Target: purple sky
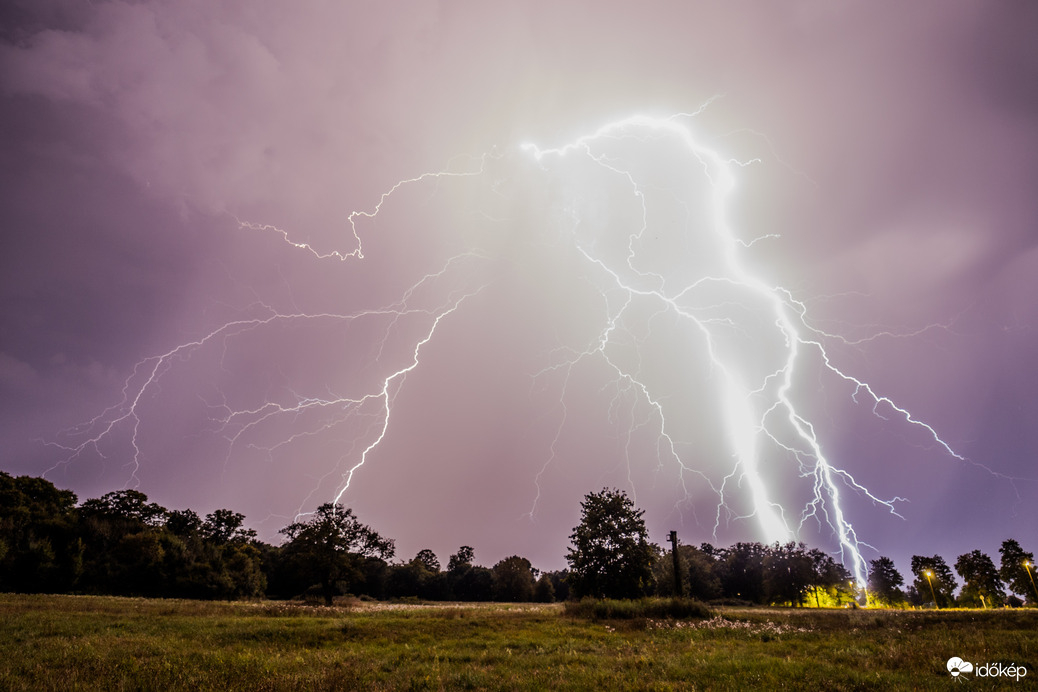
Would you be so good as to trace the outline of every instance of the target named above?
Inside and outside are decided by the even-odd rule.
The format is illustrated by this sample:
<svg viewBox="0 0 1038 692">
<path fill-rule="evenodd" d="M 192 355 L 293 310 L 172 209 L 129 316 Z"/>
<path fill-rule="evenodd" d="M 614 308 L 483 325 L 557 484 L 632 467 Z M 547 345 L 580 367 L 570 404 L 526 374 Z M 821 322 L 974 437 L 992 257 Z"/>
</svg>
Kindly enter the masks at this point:
<svg viewBox="0 0 1038 692">
<path fill-rule="evenodd" d="M 166 507 L 243 511 L 263 538 L 342 490 L 345 476 L 385 423 L 378 395 L 384 380 L 407 365 L 436 317 L 461 301 L 420 348 L 420 365 L 391 383 L 391 416 L 382 443 L 370 451 L 341 500 L 395 540 L 405 560 L 425 546 L 445 560 L 463 543 L 476 547 L 477 562 L 521 554 L 543 569 L 560 568 L 582 495 L 605 486 L 626 488 L 644 510 L 654 541 L 677 528 L 685 543 L 766 539 L 748 512 L 747 482 L 728 481 L 733 512 L 718 523 L 716 491 L 735 462 L 717 394 L 717 373 L 689 329 L 651 307 L 625 315 L 625 326 L 607 355 L 638 373 L 670 414 L 681 462 L 661 451 L 658 412 L 607 364 L 606 353 L 566 366 L 573 354 L 594 346 L 617 293 L 575 248 L 617 252 L 614 225 L 630 234 L 634 196 L 601 168 L 578 162 L 537 162 L 518 145 L 561 146 L 620 117 L 693 112 L 718 95 L 699 116 L 681 119 L 703 145 L 745 165 L 725 209 L 733 234 L 746 241 L 766 236 L 744 252 L 745 265 L 769 285 L 785 287 L 802 304 L 835 366 L 925 421 L 962 459 L 813 361 L 797 373 L 797 409 L 812 422 L 828 462 L 852 475 L 900 516 L 842 483 L 842 505 L 869 558 L 891 555 L 906 574 L 910 554 L 942 554 L 948 560 L 978 547 L 995 557 L 1004 537 L 1038 550 L 1038 8 L 1032 2 L 76 2 L 11 0 L 0 10 L 0 468 L 72 488 L 83 498 L 135 486 Z M 671 287 L 715 272 L 702 233 L 673 234 L 678 206 L 706 225 L 709 186 L 673 158 L 676 146 L 648 144 L 623 162 L 644 170 L 652 238 L 664 237 L 653 266 Z M 757 443 L 762 477 L 800 538 L 832 551 L 840 549 L 834 530 L 811 521 L 799 526 L 812 481 L 794 458 L 771 445 Z M 770 322 L 728 294 L 704 297 L 702 320 L 733 319 L 733 357 L 751 370 L 773 367 Z M 398 181 L 439 171 L 480 175 L 427 177 L 398 187 L 374 217 L 353 215 L 364 258 L 315 257 L 356 251 L 350 213 L 371 212 Z M 141 390 L 155 357 L 218 333 L 162 362 L 158 378 Z M 686 173 L 692 196 L 681 200 L 666 191 Z M 122 420 L 78 455 L 69 449 Z M 141 391 L 134 418 L 119 403 Z"/>
</svg>

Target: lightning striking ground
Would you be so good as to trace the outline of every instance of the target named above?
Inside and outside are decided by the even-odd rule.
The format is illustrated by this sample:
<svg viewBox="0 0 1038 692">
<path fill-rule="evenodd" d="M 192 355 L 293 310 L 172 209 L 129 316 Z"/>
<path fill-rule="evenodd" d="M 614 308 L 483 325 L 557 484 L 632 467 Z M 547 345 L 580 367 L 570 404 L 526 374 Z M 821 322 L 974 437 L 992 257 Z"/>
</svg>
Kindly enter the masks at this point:
<svg viewBox="0 0 1038 692">
<path fill-rule="evenodd" d="M 729 160 L 697 138 L 690 125 L 698 111 L 666 117 L 635 116 L 611 122 L 562 146 L 546 149 L 527 142 L 509 154 L 497 152 L 472 159 L 463 170 L 448 169 L 401 180 L 381 195 L 374 209 L 349 213 L 349 248 L 324 252 L 272 225 L 238 221 L 242 230 L 279 235 L 291 248 L 312 254 L 314 261 L 364 261 L 361 223 L 374 221 L 399 192 L 434 180 L 487 177 L 488 163 L 513 156 L 533 163 L 517 166 L 520 176 L 541 176 L 541 184 L 556 189 L 552 246 L 573 259 L 597 297 L 597 323 L 580 343 L 560 343 L 548 352 L 549 364 L 530 376 L 545 387 L 555 381 L 560 413 L 540 471 L 532 478 L 532 517 L 542 496 L 542 479 L 551 467 L 564 461 L 558 445 L 566 426 L 575 371 L 594 360 L 610 373 L 612 422 L 629 419 L 623 451 L 629 480 L 636 465 L 635 434 L 653 430 L 656 466 L 676 468 L 687 497 L 695 484 L 707 486 L 716 499 L 713 509 L 715 535 L 721 524 L 752 517 L 766 542 L 794 540 L 809 521 L 830 527 L 842 557 L 861 584 L 868 576 L 860 539 L 848 517 L 842 492 L 854 492 L 893 514 L 902 497 L 880 498 L 832 460 L 801 398 L 804 373 L 812 367 L 826 371 L 872 402 L 874 412 L 885 406 L 922 431 L 952 457 L 966 462 L 934 429 L 835 364 L 825 345 L 833 336 L 809 325 L 806 305 L 750 268 L 743 254 L 761 238 L 744 240 L 728 220 L 740 168 L 754 163 Z M 229 321 L 193 340 L 138 363 L 123 385 L 120 402 L 50 444 L 61 452 L 60 464 L 69 464 L 90 451 L 103 458 L 112 453 L 115 436 L 125 435 L 130 450 L 128 486 L 138 484 L 138 473 L 147 456 L 139 441 L 146 399 L 161 396 L 161 382 L 175 370 L 190 368 L 194 356 L 209 351 L 224 359 L 236 340 L 277 324 L 330 322 L 347 328 L 363 324 L 380 335 L 372 363 L 378 374 L 356 383 L 307 392 L 289 388 L 246 407 L 204 396 L 209 432 L 224 440 L 225 464 L 249 435 L 285 420 L 292 431 L 268 444 L 246 443 L 269 453 L 299 440 L 338 431 L 345 440 L 326 473 L 339 478 L 330 499 L 341 501 L 388 436 L 408 434 L 396 425 L 393 409 L 411 374 L 426 364 L 426 348 L 448 322 L 484 291 L 488 251 L 471 246 L 417 279 L 390 305 L 341 313 L 285 311 L 264 303 L 249 307 L 255 316 Z M 708 389 L 723 423 L 729 457 L 715 476 L 683 450 L 690 443 L 686 411 L 673 401 L 691 398 L 690 388 Z M 781 501 L 767 478 L 773 466 L 791 462 L 790 472 L 808 486 L 809 500 L 796 508 Z M 672 362 L 659 362 L 660 341 L 673 342 Z M 732 496 L 745 493 L 748 512 L 732 509 Z M 700 377 L 682 384 L 692 371 Z"/>
<path fill-rule="evenodd" d="M 878 408 L 883 403 L 899 413 L 907 423 L 921 428 L 950 455 L 965 462 L 937 432 L 864 382 L 844 372 L 833 363 L 821 339 L 829 336 L 806 324 L 806 306 L 781 287 L 770 284 L 747 268 L 739 252 L 757 241 L 743 241 L 728 222 L 729 199 L 736 183 L 735 169 L 750 163 L 728 160 L 696 139 L 688 126 L 681 123 L 696 114 L 681 114 L 663 118 L 636 116 L 613 122 L 558 148 L 543 149 L 529 143 L 523 146 L 543 166 L 564 167 L 566 157 L 582 156 L 621 181 L 640 208 L 640 219 L 625 238 L 625 251 L 608 260 L 595 249 L 595 240 L 577 244 L 580 254 L 605 277 L 608 285 L 623 296 L 614 309 L 607 304 L 601 332 L 588 348 L 549 368 L 567 373 L 582 359 L 600 356 L 621 381 L 633 385 L 655 413 L 664 450 L 683 471 L 694 471 L 677 451 L 664 405 L 633 368 L 627 368 L 610 355 L 618 329 L 636 297 L 656 303 L 658 314 L 668 313 L 687 323 L 698 333 L 715 379 L 733 458 L 731 470 L 714 490 L 718 497 L 714 532 L 723 520 L 727 487 L 734 482 L 747 484 L 752 501 L 752 512 L 766 541 L 791 541 L 808 520 L 824 521 L 835 532 L 841 553 L 861 585 L 865 582 L 868 567 L 860 551 L 863 545 L 847 517 L 841 499 L 841 488 L 850 488 L 896 514 L 895 503 L 904 498 L 881 499 L 828 459 L 814 427 L 793 395 L 795 381 L 811 351 L 831 373 L 855 385 L 855 395 L 865 393 Z M 687 157 L 684 166 L 701 169 L 709 184 L 707 223 L 685 232 L 712 234 L 719 254 L 714 272 L 671 285 L 667 276 L 644 265 L 641 249 L 650 224 L 645 191 L 631 169 L 637 165 L 609 152 L 624 140 L 645 143 L 663 138 Z M 782 340 L 774 367 L 754 376 L 750 360 L 721 346 L 733 320 L 711 317 L 719 303 L 707 301 L 706 309 L 690 308 L 687 300 L 703 288 L 728 285 L 747 294 L 741 299 L 761 308 Z M 773 498 L 759 468 L 766 457 L 765 442 L 796 457 L 801 475 L 811 479 L 813 496 L 795 523 L 786 518 L 783 506 Z M 550 462 L 556 457 L 553 442 Z"/>
</svg>

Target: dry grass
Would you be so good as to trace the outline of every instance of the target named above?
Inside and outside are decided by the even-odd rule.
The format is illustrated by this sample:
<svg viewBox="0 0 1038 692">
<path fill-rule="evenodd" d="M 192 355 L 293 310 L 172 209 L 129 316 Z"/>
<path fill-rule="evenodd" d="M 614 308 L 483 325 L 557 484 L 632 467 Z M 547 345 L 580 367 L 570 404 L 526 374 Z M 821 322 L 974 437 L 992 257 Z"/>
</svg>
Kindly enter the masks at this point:
<svg viewBox="0 0 1038 692">
<path fill-rule="evenodd" d="M 594 621 L 566 615 L 559 605 L 446 604 L 426 605 L 347 602 L 332 608 L 271 602 L 225 603 L 97 597 L 0 595 L 0 690 L 99 689 L 190 690 L 373 689 L 741 689 L 754 688 L 831 690 L 946 689 L 952 682 L 944 664 L 953 655 L 974 662 L 1003 662 L 1026 666 L 1032 676 L 1018 684 L 1028 688 L 1038 681 L 1038 611 L 858 611 L 719 608 L 712 619 L 650 618 Z M 992 683 L 974 678 L 974 686 Z"/>
</svg>

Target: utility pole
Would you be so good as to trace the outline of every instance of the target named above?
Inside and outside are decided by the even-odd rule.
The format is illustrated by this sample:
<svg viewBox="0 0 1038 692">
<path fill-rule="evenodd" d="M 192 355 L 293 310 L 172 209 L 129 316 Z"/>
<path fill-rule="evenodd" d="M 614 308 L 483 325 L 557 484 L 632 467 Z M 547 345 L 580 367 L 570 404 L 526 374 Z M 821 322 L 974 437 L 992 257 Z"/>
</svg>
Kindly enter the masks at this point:
<svg viewBox="0 0 1038 692">
<path fill-rule="evenodd" d="M 678 546 L 678 541 L 677 532 L 672 530 L 669 535 L 669 539 L 672 544 L 673 572 L 674 572 L 674 594 L 679 597 L 683 596 L 682 581 L 679 565 L 679 558 L 677 550 Z"/>
</svg>

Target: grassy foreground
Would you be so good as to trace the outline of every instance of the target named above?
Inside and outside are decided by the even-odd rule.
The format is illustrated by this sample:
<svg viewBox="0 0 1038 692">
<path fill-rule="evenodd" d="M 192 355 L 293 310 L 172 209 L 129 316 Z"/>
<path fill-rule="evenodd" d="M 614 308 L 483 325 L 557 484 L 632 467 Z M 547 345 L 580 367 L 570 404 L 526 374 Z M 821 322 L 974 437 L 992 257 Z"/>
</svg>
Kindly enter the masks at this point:
<svg viewBox="0 0 1038 692">
<path fill-rule="evenodd" d="M 97 597 L 0 594 L 0 690 L 94 689 L 251 689 L 646 689 L 954 689 L 944 663 L 954 655 L 975 663 L 999 662 L 1027 666 L 1026 679 L 968 677 L 973 689 L 1030 688 L 1038 685 L 1038 610 L 966 610 L 933 612 L 746 609 L 720 609 L 714 618 L 690 620 L 588 620 L 564 614 L 562 606 L 460 604 L 424 606 L 366 604 L 330 609 L 273 603 L 222 603 Z"/>
</svg>

